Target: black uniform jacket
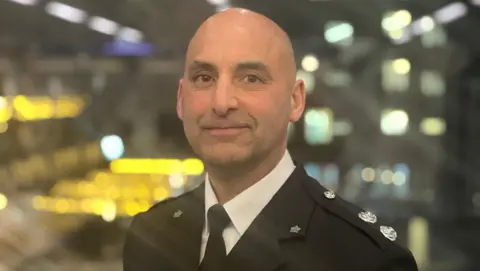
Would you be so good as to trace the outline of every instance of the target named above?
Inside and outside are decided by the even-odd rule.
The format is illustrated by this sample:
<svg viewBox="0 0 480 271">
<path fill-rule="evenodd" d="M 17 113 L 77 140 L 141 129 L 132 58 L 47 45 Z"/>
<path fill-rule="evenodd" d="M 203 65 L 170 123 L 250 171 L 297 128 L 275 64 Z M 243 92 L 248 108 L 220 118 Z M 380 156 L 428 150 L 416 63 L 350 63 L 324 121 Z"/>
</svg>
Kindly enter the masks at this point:
<svg viewBox="0 0 480 271">
<path fill-rule="evenodd" d="M 358 216 L 363 210 L 349 203 L 325 189 L 318 182 L 307 175 L 302 167 L 297 167 L 286 182 L 254 221 L 228 255 L 229 266 L 227 271 L 418 271 L 417 266 L 410 252 L 392 241 L 395 233 L 387 231 L 388 240 L 380 230 L 381 224 L 370 217 L 370 223 Z M 202 230 L 205 218 L 204 203 L 204 184 L 180 196 L 160 202 L 147 211 L 139 214 L 134 218 L 126 237 L 124 246 L 123 265 L 124 271 L 198 271 Z"/>
</svg>

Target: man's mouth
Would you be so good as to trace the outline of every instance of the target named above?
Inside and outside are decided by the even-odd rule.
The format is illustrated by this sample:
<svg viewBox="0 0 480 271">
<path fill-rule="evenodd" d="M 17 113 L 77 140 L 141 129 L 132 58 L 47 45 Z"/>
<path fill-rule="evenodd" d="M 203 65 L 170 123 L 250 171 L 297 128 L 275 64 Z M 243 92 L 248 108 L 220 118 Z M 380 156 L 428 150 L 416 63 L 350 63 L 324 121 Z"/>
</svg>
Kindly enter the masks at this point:
<svg viewBox="0 0 480 271">
<path fill-rule="evenodd" d="M 234 136 L 239 134 L 245 131 L 250 128 L 244 126 L 237 126 L 233 127 L 216 127 L 206 128 L 205 131 L 207 131 L 210 135 L 217 136 Z"/>
</svg>

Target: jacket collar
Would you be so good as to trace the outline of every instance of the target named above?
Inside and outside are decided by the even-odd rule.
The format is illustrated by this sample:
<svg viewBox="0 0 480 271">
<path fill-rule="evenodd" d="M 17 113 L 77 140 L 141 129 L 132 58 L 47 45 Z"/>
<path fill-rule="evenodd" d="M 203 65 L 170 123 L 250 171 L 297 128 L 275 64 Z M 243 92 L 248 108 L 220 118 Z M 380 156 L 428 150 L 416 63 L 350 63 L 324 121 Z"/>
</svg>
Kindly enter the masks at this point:
<svg viewBox="0 0 480 271">
<path fill-rule="evenodd" d="M 281 244 L 288 240 L 302 240 L 307 232 L 310 218 L 315 207 L 315 203 L 305 190 L 304 182 L 310 181 L 303 168 L 298 165 L 285 183 L 256 218 L 237 243 L 228 256 L 229 262 L 233 270 L 268 271 L 272 271 L 284 264 L 285 258 L 281 251 Z M 192 191 L 178 198 L 173 206 L 169 209 L 170 215 L 166 222 L 166 232 L 172 232 L 172 236 L 179 238 L 175 243 L 175 247 L 171 249 L 174 254 L 184 255 L 182 266 L 187 270 L 197 270 L 200 259 L 201 234 L 205 221 L 204 214 L 205 210 L 204 185 L 203 183 Z"/>
</svg>

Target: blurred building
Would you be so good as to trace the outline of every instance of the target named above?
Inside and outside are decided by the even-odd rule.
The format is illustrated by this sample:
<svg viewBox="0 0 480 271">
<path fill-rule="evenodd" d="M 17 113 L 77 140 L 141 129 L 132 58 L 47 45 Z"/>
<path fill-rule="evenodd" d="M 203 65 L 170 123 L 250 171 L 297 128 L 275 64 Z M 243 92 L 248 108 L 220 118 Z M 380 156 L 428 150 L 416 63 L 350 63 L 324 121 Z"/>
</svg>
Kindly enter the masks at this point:
<svg viewBox="0 0 480 271">
<path fill-rule="evenodd" d="M 308 91 L 307 107 L 302 120 L 289 126 L 289 149 L 310 175 L 345 198 L 381 215 L 399 228 L 404 244 L 411 247 L 422 266 L 430 266 L 432 270 L 477 270 L 475 254 L 480 248 L 472 242 L 480 208 L 480 188 L 477 170 L 477 122 L 480 38 L 474 32 L 478 25 L 479 1 L 349 0 L 271 0 L 143 1 L 109 0 L 96 1 L 0 0 L 0 252 L 0 270 L 61 270 L 118 270 L 123 233 L 133 215 L 148 208 L 156 202 L 191 189 L 203 181 L 203 164 L 196 159 L 183 134 L 183 128 L 175 113 L 177 82 L 183 71 L 184 54 L 191 35 L 206 17 L 230 7 L 250 8 L 269 16 L 287 31 L 295 48 L 299 79 L 303 79 Z M 449 224 L 464 219 L 469 221 L 460 234 L 459 225 Z"/>
</svg>

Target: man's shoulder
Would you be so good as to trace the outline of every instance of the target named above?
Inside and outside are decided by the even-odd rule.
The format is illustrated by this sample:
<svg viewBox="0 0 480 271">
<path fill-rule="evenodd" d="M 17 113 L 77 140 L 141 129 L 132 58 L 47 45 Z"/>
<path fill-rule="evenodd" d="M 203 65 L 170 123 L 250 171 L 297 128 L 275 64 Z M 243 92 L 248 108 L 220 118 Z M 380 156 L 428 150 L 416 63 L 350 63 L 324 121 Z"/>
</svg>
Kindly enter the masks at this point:
<svg viewBox="0 0 480 271">
<path fill-rule="evenodd" d="M 337 233 L 344 236 L 351 235 L 362 235 L 363 238 L 357 240 L 365 240 L 380 249 L 392 252 L 392 250 L 399 253 L 409 252 L 399 244 L 400 237 L 394 228 L 392 227 L 381 218 L 372 212 L 365 210 L 359 206 L 352 203 L 344 199 L 336 193 L 325 188 L 312 179 L 310 179 L 308 193 L 316 203 L 318 207 L 325 211 L 334 222 L 342 227 L 332 227 L 333 231 L 343 231 Z"/>
<path fill-rule="evenodd" d="M 192 198 L 199 188 L 198 187 L 194 189 L 177 196 L 172 196 L 165 199 L 157 202 L 153 205 L 147 210 L 143 212 L 139 213 L 134 216 L 133 220 L 138 222 L 146 220 L 155 219 L 159 219 L 166 215 L 171 215 L 175 216 L 175 212 L 179 210 L 180 206 L 184 205 L 186 201 Z"/>
</svg>

